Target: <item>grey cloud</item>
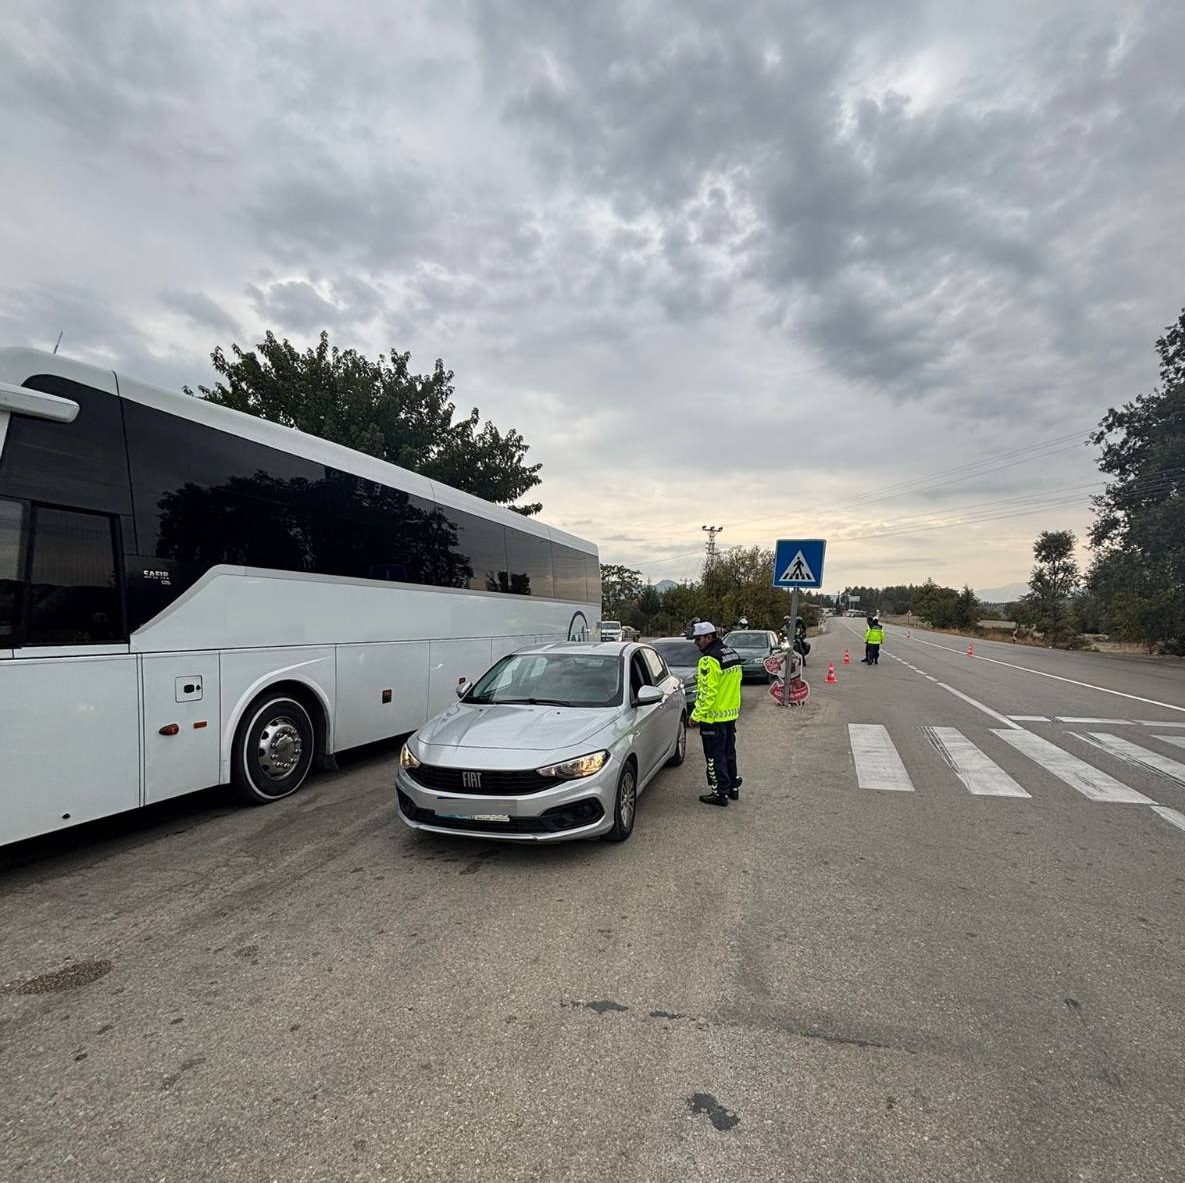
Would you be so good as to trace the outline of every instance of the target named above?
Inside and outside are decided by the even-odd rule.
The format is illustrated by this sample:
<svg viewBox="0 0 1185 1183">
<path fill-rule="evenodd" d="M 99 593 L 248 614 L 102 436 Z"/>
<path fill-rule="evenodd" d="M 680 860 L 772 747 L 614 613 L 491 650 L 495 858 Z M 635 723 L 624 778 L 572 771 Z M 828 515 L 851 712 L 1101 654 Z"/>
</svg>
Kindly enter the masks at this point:
<svg viewBox="0 0 1185 1183">
<path fill-rule="evenodd" d="M 99 293 L 75 285 L 63 284 L 55 285 L 41 284 L 19 289 L 10 288 L 0 292 L 0 333 L 7 344 L 22 344 L 51 349 L 60 331 L 62 335 L 61 352 L 86 360 L 133 355 L 145 349 L 147 342 L 132 316 L 113 305 Z"/>
<path fill-rule="evenodd" d="M 252 284 L 246 290 L 260 314 L 279 331 L 305 333 L 368 321 L 385 307 L 383 297 L 375 288 L 356 276 L 348 276 L 329 285 L 332 299 L 327 299 L 307 280 L 292 280 L 271 282 L 262 287 Z"/>
<path fill-rule="evenodd" d="M 229 338 L 235 337 L 239 331 L 239 326 L 236 320 L 215 301 L 204 293 L 177 289 L 163 289 L 160 294 L 160 299 L 163 304 L 184 315 L 198 327 L 210 329 Z"/>
</svg>

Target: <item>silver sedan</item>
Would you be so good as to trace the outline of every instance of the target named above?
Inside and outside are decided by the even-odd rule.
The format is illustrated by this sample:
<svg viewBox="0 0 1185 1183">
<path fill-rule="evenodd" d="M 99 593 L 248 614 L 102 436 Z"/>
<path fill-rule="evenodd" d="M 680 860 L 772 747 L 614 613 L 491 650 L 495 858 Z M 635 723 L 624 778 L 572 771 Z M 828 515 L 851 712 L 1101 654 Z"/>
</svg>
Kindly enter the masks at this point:
<svg viewBox="0 0 1185 1183">
<path fill-rule="evenodd" d="M 473 684 L 459 686 L 459 702 L 427 722 L 404 744 L 396 779 L 399 816 L 410 828 L 538 843 L 603 836 L 617 842 L 628 838 L 634 826 L 638 796 L 664 765 L 680 765 L 686 756 L 687 718 L 682 684 L 652 647 L 635 643 L 555 643 L 524 649 L 501 659 Z"/>
</svg>

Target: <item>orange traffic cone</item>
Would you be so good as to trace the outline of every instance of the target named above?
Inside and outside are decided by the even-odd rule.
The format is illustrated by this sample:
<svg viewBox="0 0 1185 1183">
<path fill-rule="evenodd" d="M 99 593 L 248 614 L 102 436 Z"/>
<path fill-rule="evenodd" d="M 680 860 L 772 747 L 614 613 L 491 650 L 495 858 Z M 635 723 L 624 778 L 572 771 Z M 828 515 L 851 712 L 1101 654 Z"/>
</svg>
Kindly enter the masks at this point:
<svg viewBox="0 0 1185 1183">
<path fill-rule="evenodd" d="M 843 658 L 843 664 L 850 664 L 850 657 L 848 649 L 845 648 Z"/>
<path fill-rule="evenodd" d="M 825 680 L 826 683 L 831 684 L 835 684 L 838 680 L 835 674 L 834 664 L 829 662 L 827 674 Z"/>
<path fill-rule="evenodd" d="M 973 643 L 969 641 L 966 652 L 966 657 L 974 657 Z"/>
</svg>

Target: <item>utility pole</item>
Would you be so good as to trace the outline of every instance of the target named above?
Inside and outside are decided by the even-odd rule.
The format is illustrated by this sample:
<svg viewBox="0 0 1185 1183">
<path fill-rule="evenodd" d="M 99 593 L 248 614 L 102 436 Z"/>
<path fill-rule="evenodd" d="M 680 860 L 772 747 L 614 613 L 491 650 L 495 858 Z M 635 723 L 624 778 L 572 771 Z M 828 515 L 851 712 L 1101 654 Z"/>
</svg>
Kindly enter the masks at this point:
<svg viewBox="0 0 1185 1183">
<path fill-rule="evenodd" d="M 704 525 L 700 529 L 708 535 L 706 546 L 706 559 L 705 566 L 710 566 L 714 560 L 718 557 L 718 551 L 716 545 L 716 536 L 724 530 L 724 526 Z"/>
</svg>

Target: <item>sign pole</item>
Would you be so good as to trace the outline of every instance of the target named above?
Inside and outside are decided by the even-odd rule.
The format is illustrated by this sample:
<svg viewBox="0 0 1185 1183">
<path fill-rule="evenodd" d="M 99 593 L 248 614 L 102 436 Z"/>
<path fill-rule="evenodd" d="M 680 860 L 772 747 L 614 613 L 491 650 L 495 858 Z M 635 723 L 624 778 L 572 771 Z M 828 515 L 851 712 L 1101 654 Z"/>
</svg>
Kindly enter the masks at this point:
<svg viewBox="0 0 1185 1183">
<path fill-rule="evenodd" d="M 790 685 L 791 671 L 793 664 L 795 630 L 798 610 L 799 588 L 795 587 L 790 590 L 790 617 L 787 630 L 787 639 L 790 647 L 787 651 L 784 672 L 784 692 L 782 705 L 788 709 L 790 705 Z"/>
</svg>

